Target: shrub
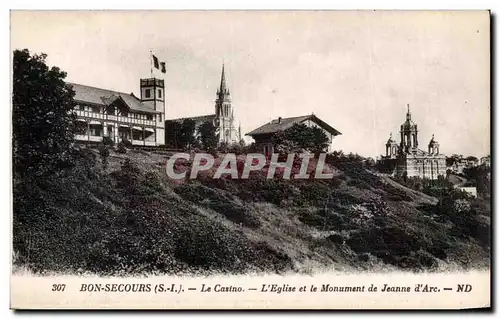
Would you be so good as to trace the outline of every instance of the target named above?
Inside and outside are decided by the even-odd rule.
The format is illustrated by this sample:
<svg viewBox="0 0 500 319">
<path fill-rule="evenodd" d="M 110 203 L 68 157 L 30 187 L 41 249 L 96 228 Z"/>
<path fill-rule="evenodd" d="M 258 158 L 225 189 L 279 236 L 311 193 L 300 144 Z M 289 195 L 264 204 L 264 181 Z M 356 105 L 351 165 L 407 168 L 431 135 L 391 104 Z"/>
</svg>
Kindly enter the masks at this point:
<svg viewBox="0 0 500 319">
<path fill-rule="evenodd" d="M 124 147 L 129 148 L 129 149 L 132 148 L 133 145 L 131 141 L 127 139 L 122 139 L 122 143 Z"/>
<path fill-rule="evenodd" d="M 192 202 L 211 209 L 224 216 L 229 220 L 235 223 L 244 225 L 244 226 L 252 228 L 258 228 L 260 225 L 260 221 L 254 216 L 250 214 L 244 206 L 236 203 L 228 197 L 223 194 L 221 190 L 217 190 L 209 188 L 203 185 L 188 183 L 175 188 L 174 191 L 182 197 Z"/>
<path fill-rule="evenodd" d="M 103 145 L 113 147 L 114 145 L 115 144 L 113 139 L 108 136 L 104 136 L 102 141 L 103 143 Z"/>
<path fill-rule="evenodd" d="M 437 267 L 436 257 L 443 259 L 447 257 L 446 250 L 451 246 L 447 243 L 445 233 L 429 229 L 430 225 L 422 225 L 423 230 L 417 230 L 404 229 L 396 225 L 385 225 L 387 226 L 363 229 L 358 232 L 352 233 L 347 243 L 357 254 L 369 253 L 382 259 L 385 262 L 403 268 L 420 269 Z"/>
<path fill-rule="evenodd" d="M 321 209 L 316 212 L 313 212 L 305 210 L 300 212 L 298 219 L 303 223 L 319 230 L 325 231 L 338 230 L 345 229 L 347 224 L 347 219 L 342 215 L 330 209 Z"/>
<path fill-rule="evenodd" d="M 120 142 L 117 146 L 117 152 L 123 154 L 127 153 L 127 150 L 124 144 L 125 143 Z"/>
<path fill-rule="evenodd" d="M 100 145 L 98 149 L 100 155 L 102 160 L 103 168 L 104 166 L 105 170 L 108 164 L 108 158 L 110 154 L 110 152 L 107 146 L 103 145 Z"/>
<path fill-rule="evenodd" d="M 251 201 L 266 201 L 280 206 L 286 200 L 290 199 L 294 195 L 295 191 L 294 186 L 287 181 L 271 179 L 250 179 L 246 180 L 241 180 L 241 190 L 237 195 L 244 200 Z"/>
</svg>

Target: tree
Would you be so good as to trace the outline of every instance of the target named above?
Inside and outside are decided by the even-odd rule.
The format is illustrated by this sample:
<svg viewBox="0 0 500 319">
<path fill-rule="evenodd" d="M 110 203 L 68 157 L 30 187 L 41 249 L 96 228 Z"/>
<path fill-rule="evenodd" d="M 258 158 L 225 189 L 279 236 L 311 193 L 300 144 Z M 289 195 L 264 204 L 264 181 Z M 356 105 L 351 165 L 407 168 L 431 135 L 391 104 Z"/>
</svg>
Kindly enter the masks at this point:
<svg viewBox="0 0 500 319">
<path fill-rule="evenodd" d="M 73 98 L 75 92 L 63 82 L 67 74 L 56 67 L 49 68 L 46 64 L 46 54 L 30 54 L 28 49 L 15 50 L 13 56 L 13 96 L 12 100 L 13 108 L 13 160 L 14 176 L 20 177 L 26 174 L 32 174 L 38 176 L 53 172 L 70 164 L 71 158 L 71 147 L 74 141 L 74 134 L 76 130 L 76 116 L 72 111 L 76 105 Z"/>
<path fill-rule="evenodd" d="M 204 149 L 208 151 L 216 149 L 218 144 L 219 138 L 216 128 L 212 122 L 208 121 L 207 121 L 202 124 L 199 126 L 200 141 Z"/>
<path fill-rule="evenodd" d="M 473 156 L 468 156 L 464 159 L 469 162 L 478 163 L 479 161 L 479 159 L 477 157 Z"/>
<path fill-rule="evenodd" d="M 447 166 L 451 166 L 455 164 L 455 163 L 459 163 L 463 161 L 463 155 L 456 154 L 452 154 L 450 157 L 446 157 L 446 164 Z"/>
<path fill-rule="evenodd" d="M 196 124 L 194 120 L 188 118 L 183 120 L 179 128 L 179 132 L 177 138 L 178 138 L 179 146 L 183 148 L 190 148 L 195 144 L 196 138 L 195 136 Z"/>
<path fill-rule="evenodd" d="M 310 151 L 316 153 L 323 151 L 329 144 L 329 140 L 328 137 L 320 127 L 309 127 L 304 124 L 295 124 L 286 130 L 277 132 L 272 138 L 275 149 L 279 152 L 293 152 L 303 150 Z"/>
<path fill-rule="evenodd" d="M 310 145 L 311 149 L 315 152 L 320 152 L 327 148 L 329 146 L 330 142 L 329 138 L 328 137 L 322 129 L 318 127 L 314 127 L 310 128 L 312 131 L 312 137 L 313 137 L 312 141 L 313 145 Z"/>
</svg>

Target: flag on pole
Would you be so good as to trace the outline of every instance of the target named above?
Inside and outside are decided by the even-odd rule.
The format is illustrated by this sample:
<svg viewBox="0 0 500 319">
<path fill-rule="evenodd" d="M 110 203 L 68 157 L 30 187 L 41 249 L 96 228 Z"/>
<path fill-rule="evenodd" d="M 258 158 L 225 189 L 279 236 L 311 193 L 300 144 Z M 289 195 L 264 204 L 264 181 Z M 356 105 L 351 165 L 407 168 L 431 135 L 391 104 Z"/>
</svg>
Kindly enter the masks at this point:
<svg viewBox="0 0 500 319">
<path fill-rule="evenodd" d="M 164 62 L 159 63 L 161 64 L 161 71 L 162 73 L 166 73 L 166 63 Z"/>
<path fill-rule="evenodd" d="M 153 63 L 155 68 L 158 69 L 159 69 L 159 62 L 158 58 L 154 55 L 152 56 L 153 58 Z"/>
</svg>

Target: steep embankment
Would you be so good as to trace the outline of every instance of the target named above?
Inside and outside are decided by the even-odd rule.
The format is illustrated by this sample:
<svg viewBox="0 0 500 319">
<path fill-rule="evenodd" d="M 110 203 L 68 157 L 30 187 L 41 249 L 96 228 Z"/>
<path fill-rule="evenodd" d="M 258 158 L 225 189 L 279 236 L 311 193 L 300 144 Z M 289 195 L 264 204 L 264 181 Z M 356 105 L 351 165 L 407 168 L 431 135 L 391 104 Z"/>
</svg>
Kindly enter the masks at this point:
<svg viewBox="0 0 500 319">
<path fill-rule="evenodd" d="M 438 199 L 418 191 L 411 189 L 405 186 L 398 183 L 385 174 L 379 174 L 375 174 L 380 177 L 383 182 L 388 184 L 408 194 L 416 205 L 424 205 L 429 204 L 434 205 L 438 203 Z"/>
<path fill-rule="evenodd" d="M 340 161 L 330 168 L 336 174 L 332 180 L 268 180 L 257 175 L 248 180 L 215 180 L 207 176 L 191 181 L 172 181 L 165 175 L 165 165 L 168 155 L 129 150 L 127 154 L 111 153 L 104 167 L 96 150 L 82 157 L 75 168 L 52 180 L 37 181 L 16 187 L 14 221 L 16 263 L 37 270 L 63 270 L 121 274 L 134 272 L 187 273 L 206 271 L 241 273 L 252 271 L 309 271 L 320 266 L 338 270 L 373 269 L 385 267 L 414 270 L 459 267 L 488 266 L 489 238 L 489 206 L 458 198 L 445 206 L 436 207 L 436 199 L 421 193 L 410 190 L 387 178 L 374 175 L 357 162 Z"/>
</svg>

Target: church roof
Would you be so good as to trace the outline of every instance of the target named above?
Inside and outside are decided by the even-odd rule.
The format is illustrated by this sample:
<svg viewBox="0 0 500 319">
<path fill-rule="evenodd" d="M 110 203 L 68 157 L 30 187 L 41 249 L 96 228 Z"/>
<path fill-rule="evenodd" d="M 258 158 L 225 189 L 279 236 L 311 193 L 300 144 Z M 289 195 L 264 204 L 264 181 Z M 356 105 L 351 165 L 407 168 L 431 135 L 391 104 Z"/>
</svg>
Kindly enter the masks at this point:
<svg viewBox="0 0 500 319">
<path fill-rule="evenodd" d="M 90 86 L 67 82 L 68 86 L 69 84 L 75 92 L 74 100 L 78 102 L 88 103 L 105 106 L 109 105 L 113 102 L 119 98 L 132 110 L 141 112 L 150 113 L 161 113 L 150 108 L 143 104 L 136 96 L 131 93 L 129 94 L 121 92 L 98 88 Z"/>
<path fill-rule="evenodd" d="M 330 133 L 334 135 L 342 135 L 339 131 L 329 125 L 314 115 L 306 115 L 304 116 L 293 117 L 287 118 L 281 118 L 273 120 L 250 132 L 244 135 L 252 136 L 264 134 L 270 134 L 285 130 L 292 127 L 295 124 L 299 124 L 304 122 L 307 120 L 311 120 Z"/>
<path fill-rule="evenodd" d="M 407 104 L 407 109 L 406 118 L 405 122 L 401 125 L 403 131 L 404 130 L 410 130 L 414 128 L 416 128 L 416 124 L 412 121 L 411 116 L 411 114 L 409 104 Z"/>
</svg>

